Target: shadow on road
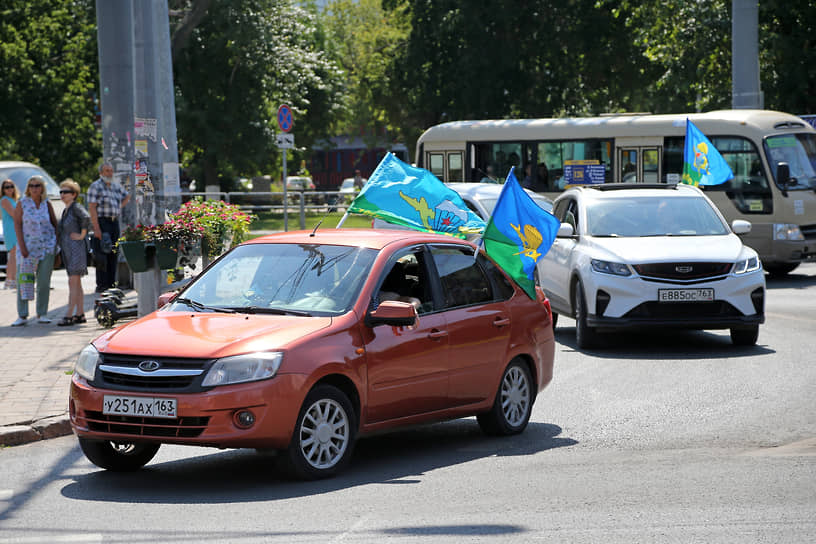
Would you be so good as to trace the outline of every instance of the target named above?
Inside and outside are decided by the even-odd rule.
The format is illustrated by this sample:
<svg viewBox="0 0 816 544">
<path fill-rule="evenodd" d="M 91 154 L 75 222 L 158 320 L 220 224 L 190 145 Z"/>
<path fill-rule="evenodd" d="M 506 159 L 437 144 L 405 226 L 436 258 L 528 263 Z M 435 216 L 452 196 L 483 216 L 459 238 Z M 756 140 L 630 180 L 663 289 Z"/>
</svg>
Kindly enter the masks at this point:
<svg viewBox="0 0 816 544">
<path fill-rule="evenodd" d="M 358 441 L 350 466 L 340 475 L 332 479 L 309 482 L 293 481 L 276 469 L 274 454 L 258 453 L 252 450 L 231 450 L 166 462 L 156 461 L 135 473 L 115 473 L 94 468 L 91 472 L 72 477 L 74 481 L 62 488 L 62 495 L 75 500 L 132 503 L 180 504 L 215 504 L 278 500 L 307 496 L 371 484 L 400 485 L 415 485 L 421 483 L 424 474 L 433 470 L 495 456 L 533 455 L 547 450 L 575 445 L 578 441 L 560 437 L 561 428 L 556 425 L 531 422 L 525 432 L 517 436 L 498 438 L 484 436 L 474 418 L 453 421 L 422 426 L 364 438 Z"/>
<path fill-rule="evenodd" d="M 773 277 L 769 275 L 766 275 L 766 289 L 780 289 L 784 288 L 791 289 L 805 289 L 809 287 L 816 286 L 816 275 L 810 275 L 802 273 L 796 273 L 794 272 L 787 275 L 779 277 Z"/>
<path fill-rule="evenodd" d="M 567 348 L 601 358 L 622 359 L 675 360 L 724 359 L 775 354 L 775 350 L 761 344 L 753 346 L 734 346 L 727 331 L 663 330 L 654 330 L 631 332 L 620 332 L 601 334 L 602 345 L 596 349 L 582 350 L 577 347 L 575 336 L 575 327 L 559 326 L 555 333 L 557 348 Z M 760 328 L 759 342 L 762 340 L 762 329 Z"/>
</svg>

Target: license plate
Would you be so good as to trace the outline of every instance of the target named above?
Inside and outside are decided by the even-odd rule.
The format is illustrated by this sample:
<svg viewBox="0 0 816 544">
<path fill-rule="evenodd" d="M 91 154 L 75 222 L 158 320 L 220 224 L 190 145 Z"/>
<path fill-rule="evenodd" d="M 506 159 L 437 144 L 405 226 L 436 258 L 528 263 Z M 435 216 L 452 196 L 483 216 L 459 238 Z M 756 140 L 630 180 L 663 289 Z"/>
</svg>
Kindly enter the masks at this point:
<svg viewBox="0 0 816 544">
<path fill-rule="evenodd" d="M 103 414 L 110 415 L 119 415 L 143 417 L 170 418 L 177 418 L 177 400 L 173 398 L 160 398 L 105 395 L 103 401 Z"/>
<path fill-rule="evenodd" d="M 689 302 L 714 301 L 714 289 L 710 288 L 688 288 L 684 289 L 658 289 L 658 302 Z"/>
</svg>

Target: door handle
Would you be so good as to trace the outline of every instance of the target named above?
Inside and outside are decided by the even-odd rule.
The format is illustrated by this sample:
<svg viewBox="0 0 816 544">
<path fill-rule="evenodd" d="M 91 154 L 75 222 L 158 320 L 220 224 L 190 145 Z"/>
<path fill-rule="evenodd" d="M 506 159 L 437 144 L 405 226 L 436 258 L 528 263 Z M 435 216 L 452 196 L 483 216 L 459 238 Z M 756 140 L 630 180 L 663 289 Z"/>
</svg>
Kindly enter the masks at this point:
<svg viewBox="0 0 816 544">
<path fill-rule="evenodd" d="M 428 334 L 428 337 L 432 339 L 440 339 L 448 336 L 448 335 L 447 331 L 434 330 Z"/>
<path fill-rule="evenodd" d="M 510 324 L 510 319 L 508 318 L 496 318 L 493 322 L 493 326 L 498 327 L 502 327 Z"/>
</svg>

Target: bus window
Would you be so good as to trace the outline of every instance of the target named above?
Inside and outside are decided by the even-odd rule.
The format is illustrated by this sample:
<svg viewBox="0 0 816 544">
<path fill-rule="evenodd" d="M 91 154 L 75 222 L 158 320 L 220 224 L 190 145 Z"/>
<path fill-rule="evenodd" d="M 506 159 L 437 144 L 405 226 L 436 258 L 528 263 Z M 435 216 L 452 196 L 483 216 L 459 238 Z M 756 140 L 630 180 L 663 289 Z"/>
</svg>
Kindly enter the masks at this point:
<svg viewBox="0 0 816 544">
<path fill-rule="evenodd" d="M 643 183 L 657 183 L 659 180 L 659 150 L 655 148 L 642 148 L 643 172 Z"/>
<path fill-rule="evenodd" d="M 463 172 L 462 152 L 455 152 L 453 153 L 448 153 L 448 176 L 446 180 L 448 182 L 460 182 L 464 181 Z"/>
<path fill-rule="evenodd" d="M 522 147 L 521 143 L 506 143 L 477 143 L 473 146 L 475 155 L 475 176 L 469 181 L 479 181 L 482 177 L 487 175 L 488 165 L 492 166 L 493 172 L 500 182 L 504 181 L 512 165 L 516 168 L 515 175 L 520 182 L 523 174 L 519 171 L 521 167 Z"/>
<path fill-rule="evenodd" d="M 577 140 L 573 141 L 549 141 L 540 143 L 538 148 L 539 152 L 539 162 L 546 162 L 553 191 L 562 191 L 566 185 L 566 181 L 563 176 L 564 166 L 565 161 L 590 160 L 595 160 L 604 165 L 605 171 L 604 178 L 605 182 L 611 181 L 611 165 L 610 152 L 613 147 L 612 140 Z M 543 150 L 544 161 L 541 161 Z"/>
<path fill-rule="evenodd" d="M 777 166 L 780 161 L 788 163 L 790 171 L 790 177 L 789 184 L 783 189 L 788 190 L 799 190 L 816 189 L 816 137 L 812 134 L 795 134 L 797 135 L 771 136 L 765 140 L 765 148 L 773 175 L 778 186 L 780 181 L 777 177 Z"/>
<path fill-rule="evenodd" d="M 739 211 L 746 214 L 769 214 L 773 212 L 773 199 L 766 175 L 763 171 L 759 153 L 752 142 L 742 137 L 723 137 L 711 136 L 710 140 L 732 170 L 734 178 L 720 185 L 700 187 L 707 192 L 724 192 L 728 198 Z M 664 170 L 670 173 L 682 173 L 684 141 L 684 137 L 671 137 L 665 139 Z"/>
<path fill-rule="evenodd" d="M 637 171 L 638 157 L 638 149 L 622 149 L 620 156 L 620 178 L 622 183 L 633 183 L 638 181 Z"/>
<path fill-rule="evenodd" d="M 440 153 L 428 153 L 428 162 L 429 170 L 437 177 L 441 180 L 444 180 L 444 154 Z"/>
</svg>

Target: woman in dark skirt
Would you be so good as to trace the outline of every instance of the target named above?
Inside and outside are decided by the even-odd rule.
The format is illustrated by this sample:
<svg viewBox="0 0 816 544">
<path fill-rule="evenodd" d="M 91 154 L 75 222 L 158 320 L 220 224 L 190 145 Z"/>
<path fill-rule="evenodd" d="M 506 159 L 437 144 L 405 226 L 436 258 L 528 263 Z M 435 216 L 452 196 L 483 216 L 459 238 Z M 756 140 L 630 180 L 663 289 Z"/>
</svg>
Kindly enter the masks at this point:
<svg viewBox="0 0 816 544">
<path fill-rule="evenodd" d="M 61 252 L 61 256 L 68 275 L 69 291 L 69 299 L 65 316 L 57 325 L 64 326 L 86 322 L 84 311 L 84 294 L 80 277 L 87 275 L 87 255 L 86 236 L 90 227 L 90 216 L 83 206 L 76 201 L 80 191 L 79 185 L 69 178 L 60 184 L 60 196 L 65 206 L 62 216 L 58 224 L 57 233 L 58 242 Z"/>
</svg>

